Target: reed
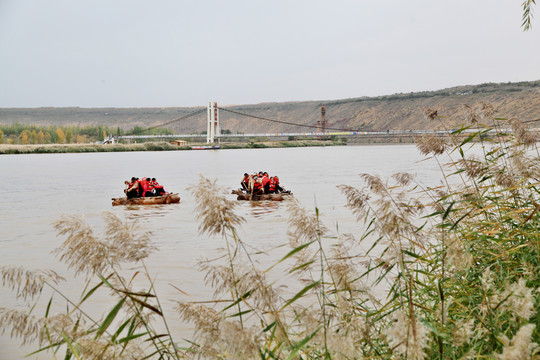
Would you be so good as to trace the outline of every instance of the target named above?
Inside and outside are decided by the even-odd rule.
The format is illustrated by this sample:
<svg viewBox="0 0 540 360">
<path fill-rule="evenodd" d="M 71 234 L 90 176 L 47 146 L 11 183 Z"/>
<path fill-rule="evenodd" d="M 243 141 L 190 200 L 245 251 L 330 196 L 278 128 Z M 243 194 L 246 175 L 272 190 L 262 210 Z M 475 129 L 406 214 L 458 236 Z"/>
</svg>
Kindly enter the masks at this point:
<svg viewBox="0 0 540 360">
<path fill-rule="evenodd" d="M 78 301 L 67 300 L 69 312 L 53 314 L 48 309 L 43 317 L 31 311 L 0 310 L 1 331 L 11 331 L 12 336 L 40 344 L 39 351 L 65 351 L 65 358 L 94 359 L 154 358 L 167 359 L 540 359 L 538 320 L 540 266 L 540 163 L 535 137 L 520 121 L 494 118 L 495 110 L 486 104 L 465 107 L 469 123 L 446 138 L 427 137 L 417 140 L 420 152 L 439 161 L 443 177 L 440 186 L 426 187 L 409 174 L 399 173 L 386 180 L 370 174 L 360 174 L 364 187 L 339 186 L 347 206 L 359 222 L 357 234 L 343 234 L 330 230 L 321 219 L 318 209 L 307 210 L 294 200 L 288 202 L 289 228 L 285 245 L 289 247 L 277 263 L 268 264 L 239 237 L 237 231 L 245 220 L 234 212 L 236 203 L 228 200 L 216 182 L 203 177 L 189 189 L 199 201 L 195 210 L 201 235 L 223 238 L 222 255 L 213 260 L 202 259 L 198 265 L 215 294 L 212 302 L 177 302 L 178 316 L 165 316 L 143 260 L 153 251 L 149 234 L 139 234 L 136 226 L 107 213 L 105 231 L 100 237 L 78 217 L 64 217 L 55 224 L 56 232 L 67 239 L 56 251 L 58 258 L 91 283 Z M 56 273 L 3 267 L 1 271 L 4 284 L 22 298 L 31 298 L 47 287 L 58 293 L 57 286 L 62 280 Z M 112 307 L 97 320 L 85 314 L 81 306 L 101 287 L 109 289 Z M 181 347 L 168 330 L 168 322 L 189 321 L 196 329 L 192 340 Z M 121 264 L 138 264 L 134 277 L 143 275 L 148 281 L 147 291 L 133 290 L 132 277 L 122 277 Z M 512 126 L 513 135 L 485 137 L 485 133 Z M 435 110 L 425 109 L 426 118 L 444 123 Z M 283 289 L 281 279 L 287 279 L 288 289 Z"/>
</svg>

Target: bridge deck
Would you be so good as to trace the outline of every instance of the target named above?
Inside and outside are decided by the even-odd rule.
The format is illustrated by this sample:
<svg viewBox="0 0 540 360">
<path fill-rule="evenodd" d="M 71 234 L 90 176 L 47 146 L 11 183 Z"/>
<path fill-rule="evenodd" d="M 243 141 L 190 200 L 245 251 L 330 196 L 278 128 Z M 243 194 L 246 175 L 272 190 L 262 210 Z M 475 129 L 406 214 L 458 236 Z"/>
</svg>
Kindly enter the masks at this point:
<svg viewBox="0 0 540 360">
<path fill-rule="evenodd" d="M 446 135 L 457 132 L 454 130 L 388 130 L 386 131 L 349 131 L 323 132 L 282 133 L 257 133 L 247 134 L 243 133 L 231 134 L 222 134 L 214 136 L 217 138 L 227 138 L 270 137 L 302 137 L 325 136 L 356 136 L 363 137 L 376 136 L 385 136 L 394 137 L 431 134 L 434 135 Z M 183 138 L 206 138 L 207 134 L 175 134 L 171 135 L 130 135 L 114 136 L 115 139 L 160 139 Z M 486 133 L 512 133 L 511 129 L 488 130 Z M 482 130 L 474 129 L 468 129 L 460 132 L 463 133 L 474 133 Z M 529 129 L 539 133 L 540 129 Z"/>
</svg>

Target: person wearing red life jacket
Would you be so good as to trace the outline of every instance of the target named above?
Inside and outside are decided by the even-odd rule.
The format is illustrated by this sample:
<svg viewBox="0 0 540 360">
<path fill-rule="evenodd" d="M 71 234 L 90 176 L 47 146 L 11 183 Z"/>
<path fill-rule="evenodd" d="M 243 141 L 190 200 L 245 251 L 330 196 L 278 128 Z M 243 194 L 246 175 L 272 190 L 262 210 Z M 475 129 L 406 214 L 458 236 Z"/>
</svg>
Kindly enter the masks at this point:
<svg viewBox="0 0 540 360">
<path fill-rule="evenodd" d="M 154 196 L 153 192 L 154 188 L 154 184 L 153 186 L 152 181 L 150 178 L 146 178 L 146 181 L 148 181 L 148 191 L 146 192 L 146 196 Z"/>
<path fill-rule="evenodd" d="M 262 185 L 262 182 L 260 178 L 259 179 L 257 175 L 253 176 L 253 183 L 252 194 L 263 194 L 264 192 Z"/>
<path fill-rule="evenodd" d="M 261 181 L 264 192 L 264 193 L 268 194 L 269 192 L 269 180 L 270 182 L 269 176 L 267 172 L 264 172 Z"/>
<path fill-rule="evenodd" d="M 242 190 L 248 191 L 249 189 L 250 176 L 246 173 L 244 173 L 244 176 L 242 180 L 241 179 L 241 184 Z"/>
<path fill-rule="evenodd" d="M 149 185 L 150 178 L 145 177 L 140 180 L 140 196 L 143 197 L 148 197 L 150 193 L 149 190 L 150 186 Z"/>
<path fill-rule="evenodd" d="M 269 182 L 269 193 L 271 193 L 271 194 L 276 192 L 276 183 L 274 177 L 270 177 Z"/>
<path fill-rule="evenodd" d="M 159 196 L 164 194 L 165 192 L 164 187 L 157 182 L 156 178 L 152 178 L 150 182 L 150 186 L 152 187 L 152 192 L 153 196 Z"/>
<path fill-rule="evenodd" d="M 139 197 L 139 183 L 135 177 L 132 177 L 130 182 L 126 181 L 125 180 L 125 184 L 127 185 L 127 187 L 124 191 L 126 195 L 127 198 L 132 198 Z"/>
<path fill-rule="evenodd" d="M 284 190 L 280 185 L 278 176 L 274 176 L 275 188 L 275 192 L 278 193 L 283 192 Z"/>
</svg>

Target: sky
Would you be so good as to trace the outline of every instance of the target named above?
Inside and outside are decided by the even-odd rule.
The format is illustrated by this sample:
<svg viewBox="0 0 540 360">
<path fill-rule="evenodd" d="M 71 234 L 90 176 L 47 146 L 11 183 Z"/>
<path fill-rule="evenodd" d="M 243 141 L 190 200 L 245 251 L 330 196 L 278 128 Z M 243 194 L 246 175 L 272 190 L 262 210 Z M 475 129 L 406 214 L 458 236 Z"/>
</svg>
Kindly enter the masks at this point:
<svg viewBox="0 0 540 360">
<path fill-rule="evenodd" d="M 222 106 L 238 104 L 314 100 L 330 100 L 444 89 L 448 87 L 494 82 L 534 81 L 540 79 L 540 21 L 533 20 L 533 30 L 524 33 L 521 27 L 521 0 L 335 0 L 331 1 L 307 0 L 189 0 L 91 0 L 0 0 L 0 107 L 174 107 L 205 106 L 211 100 Z"/>
</svg>

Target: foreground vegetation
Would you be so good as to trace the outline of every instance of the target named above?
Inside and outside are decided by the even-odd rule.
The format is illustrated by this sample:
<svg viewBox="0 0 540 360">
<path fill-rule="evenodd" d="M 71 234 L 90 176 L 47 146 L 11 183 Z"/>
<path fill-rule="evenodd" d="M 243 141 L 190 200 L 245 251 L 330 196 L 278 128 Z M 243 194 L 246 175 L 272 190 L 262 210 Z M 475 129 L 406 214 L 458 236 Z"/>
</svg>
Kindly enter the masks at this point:
<svg viewBox="0 0 540 360">
<path fill-rule="evenodd" d="M 62 352 L 65 359 L 189 359 L 193 358 L 244 359 L 538 359 L 540 335 L 538 328 L 540 240 L 540 155 L 536 147 L 536 138 L 517 120 L 496 119 L 490 106 L 467 107 L 470 123 L 461 129 L 474 127 L 479 130 L 465 138 L 458 135 L 444 139 L 428 136 L 416 139 L 419 151 L 440 161 L 444 179 L 439 187 L 423 187 L 409 174 L 400 173 L 387 180 L 363 173 L 364 188 L 340 185 L 348 206 L 359 222 L 358 234 L 335 234 L 322 223 L 318 209 L 309 212 L 294 200 L 287 203 L 289 214 L 288 251 L 277 264 L 265 265 L 264 254 L 254 253 L 236 232 L 245 220 L 235 213 L 236 202 L 227 199 L 213 181 L 203 178 L 190 189 L 198 201 L 196 211 L 201 234 L 223 237 L 223 255 L 216 260 L 202 260 L 199 267 L 214 290 L 215 302 L 177 302 L 178 316 L 196 327 L 194 340 L 181 345 L 167 329 L 179 317 L 163 313 L 162 302 L 153 286 L 153 277 L 145 270 L 144 259 L 154 250 L 148 234 L 139 234 L 133 224 L 106 213 L 104 234 L 100 236 L 78 217 L 66 216 L 55 223 L 55 230 L 66 240 L 56 251 L 58 258 L 89 281 L 80 300 L 69 300 L 65 312 L 53 313 L 50 301 L 41 315 L 32 307 L 27 311 L 0 308 L 0 327 L 26 342 L 36 342 L 42 351 Z M 53 272 L 2 266 L 3 285 L 29 301 L 46 289 L 56 292 L 62 278 Z M 100 287 L 108 290 L 113 301 L 101 318 L 91 317 L 82 309 Z M 481 135 L 495 127 L 513 127 L 513 134 L 491 141 Z M 135 290 L 132 281 L 142 275 L 148 279 L 147 290 Z M 122 263 L 139 265 L 129 277 L 120 270 Z M 440 121 L 436 111 L 425 109 L 427 119 Z M 289 290 L 284 291 L 277 279 L 288 279 Z M 472 140 L 478 141 L 472 150 Z"/>
</svg>

